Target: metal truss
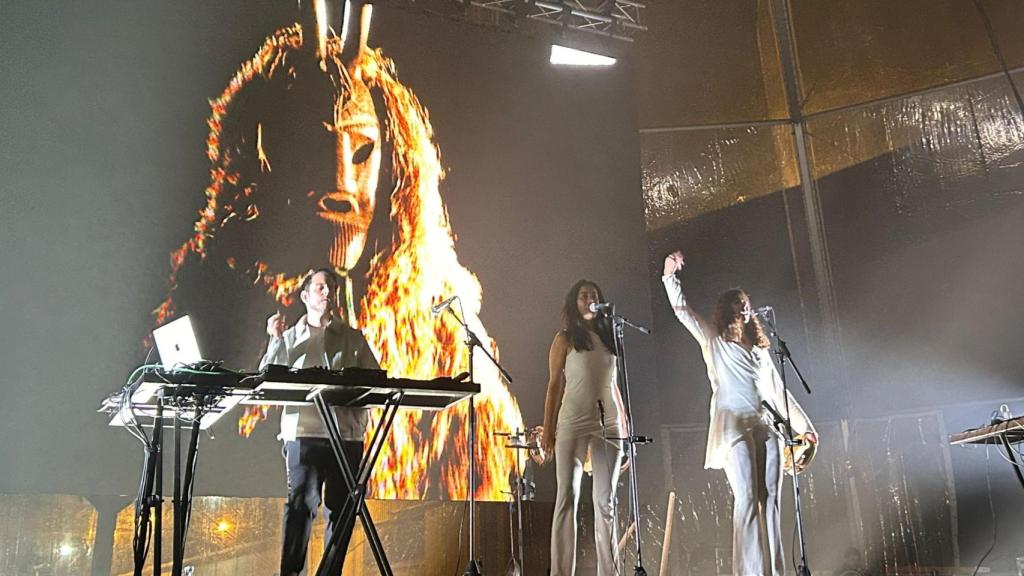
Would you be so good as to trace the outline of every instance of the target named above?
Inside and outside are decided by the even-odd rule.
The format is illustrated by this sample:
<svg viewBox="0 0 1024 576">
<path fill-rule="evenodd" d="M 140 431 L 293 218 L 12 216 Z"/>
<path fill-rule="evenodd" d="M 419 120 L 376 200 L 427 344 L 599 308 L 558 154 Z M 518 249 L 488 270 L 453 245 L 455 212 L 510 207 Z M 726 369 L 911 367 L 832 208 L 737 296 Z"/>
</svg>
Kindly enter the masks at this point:
<svg viewBox="0 0 1024 576">
<path fill-rule="evenodd" d="M 527 18 L 562 28 L 601 35 L 625 41 L 632 42 L 636 34 L 648 30 L 641 22 L 641 13 L 646 5 L 632 0 L 460 0 L 478 9 L 496 12 L 515 18 Z"/>
<path fill-rule="evenodd" d="M 559 31 L 572 30 L 631 43 L 638 34 L 647 30 L 640 18 L 646 4 L 633 0 L 376 0 L 407 9 L 420 10 L 426 13 L 469 22 L 488 27 L 496 27 L 507 31 L 520 30 L 525 21 L 538 22 L 545 26 L 555 28 Z"/>
</svg>

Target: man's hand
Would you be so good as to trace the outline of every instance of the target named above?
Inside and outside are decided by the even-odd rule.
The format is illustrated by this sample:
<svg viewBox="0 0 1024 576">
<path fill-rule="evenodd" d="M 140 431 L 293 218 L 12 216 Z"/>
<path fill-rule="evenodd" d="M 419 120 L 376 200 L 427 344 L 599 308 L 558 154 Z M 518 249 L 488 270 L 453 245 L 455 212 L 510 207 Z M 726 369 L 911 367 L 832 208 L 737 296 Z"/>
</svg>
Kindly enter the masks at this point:
<svg viewBox="0 0 1024 576">
<path fill-rule="evenodd" d="M 678 272 L 685 265 L 683 253 L 677 250 L 666 257 L 664 263 L 663 276 L 667 276 Z"/>
<path fill-rule="evenodd" d="M 286 328 L 286 317 L 279 311 L 267 319 L 267 328 L 266 330 L 269 337 L 281 339 Z"/>
</svg>

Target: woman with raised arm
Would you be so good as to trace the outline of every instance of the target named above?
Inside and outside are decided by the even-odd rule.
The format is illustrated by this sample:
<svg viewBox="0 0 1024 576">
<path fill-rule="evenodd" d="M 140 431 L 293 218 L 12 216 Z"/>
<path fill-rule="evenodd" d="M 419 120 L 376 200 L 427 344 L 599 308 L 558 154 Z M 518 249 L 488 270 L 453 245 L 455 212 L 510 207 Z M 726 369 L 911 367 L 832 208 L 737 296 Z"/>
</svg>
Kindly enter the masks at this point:
<svg viewBox="0 0 1024 576">
<path fill-rule="evenodd" d="M 548 459 L 553 452 L 556 466 L 557 488 L 551 535 L 551 576 L 573 576 L 576 566 L 576 515 L 584 466 L 589 454 L 593 473 L 592 497 L 594 510 L 598 576 L 618 575 L 617 532 L 615 522 L 616 488 L 623 451 L 621 439 L 626 429 L 623 418 L 625 413 L 617 384 L 617 368 L 611 324 L 608 318 L 590 310 L 591 304 L 603 301 L 603 295 L 596 283 L 581 279 L 573 285 L 566 297 L 562 313 L 563 327 L 555 336 L 549 352 L 549 380 L 545 403 L 543 445 Z"/>
<path fill-rule="evenodd" d="M 772 428 L 771 414 L 761 405 L 764 400 L 781 415 L 789 414 L 794 435 L 802 435 L 803 440 L 816 446 L 818 438 L 807 416 L 797 402 L 785 392 L 769 351 L 769 341 L 760 322 L 752 311 L 748 295 L 740 289 L 729 289 L 718 296 L 712 323 L 708 323 L 688 305 L 676 274 L 684 265 L 683 252 L 677 251 L 665 257 L 662 281 L 676 316 L 700 345 L 712 390 L 705 468 L 724 470 L 734 496 L 733 513 L 733 573 L 737 576 L 782 576 L 785 572 L 780 517 L 780 496 L 783 452 L 781 438 Z M 797 461 L 796 465 L 799 470 L 807 462 Z"/>
</svg>

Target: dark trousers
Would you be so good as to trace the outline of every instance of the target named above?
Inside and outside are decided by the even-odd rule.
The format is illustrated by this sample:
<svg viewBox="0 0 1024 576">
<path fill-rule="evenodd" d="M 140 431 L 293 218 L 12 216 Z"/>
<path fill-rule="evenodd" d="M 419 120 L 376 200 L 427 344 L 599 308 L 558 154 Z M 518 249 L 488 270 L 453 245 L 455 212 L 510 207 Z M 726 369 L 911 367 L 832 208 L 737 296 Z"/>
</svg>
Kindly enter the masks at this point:
<svg viewBox="0 0 1024 576">
<path fill-rule="evenodd" d="M 327 438 L 300 438 L 285 443 L 283 452 L 286 460 L 288 484 L 288 497 L 284 508 L 283 525 L 283 543 L 280 572 L 282 576 L 301 573 L 306 562 L 308 544 L 312 525 L 322 501 L 328 511 L 328 523 L 325 535 L 325 543 L 331 539 L 331 526 L 336 523 L 350 495 Z M 344 441 L 343 449 L 351 467 L 356 468 L 362 456 L 363 441 Z"/>
</svg>

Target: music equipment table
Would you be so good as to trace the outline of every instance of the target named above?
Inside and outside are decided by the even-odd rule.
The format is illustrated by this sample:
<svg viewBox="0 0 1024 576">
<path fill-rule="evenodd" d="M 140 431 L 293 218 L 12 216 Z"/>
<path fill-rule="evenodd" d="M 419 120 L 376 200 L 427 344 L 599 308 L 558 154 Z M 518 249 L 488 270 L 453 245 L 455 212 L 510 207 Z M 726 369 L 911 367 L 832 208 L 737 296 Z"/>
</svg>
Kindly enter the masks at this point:
<svg viewBox="0 0 1024 576">
<path fill-rule="evenodd" d="M 388 377 L 384 371 L 353 368 L 334 370 L 320 368 L 292 369 L 285 366 L 269 365 L 259 372 L 250 373 L 219 370 L 157 369 L 146 373 L 127 399 L 118 392 L 105 400 L 98 411 L 113 414 L 110 426 L 139 425 L 136 416 L 152 418 L 153 438 L 146 446 L 146 465 L 136 509 L 135 576 L 141 576 L 145 560 L 150 509 L 154 507 L 154 574 L 160 574 L 160 549 L 162 490 L 162 430 L 167 424 L 167 414 L 171 414 L 175 445 L 174 518 L 172 576 L 180 576 L 182 572 L 185 538 L 189 521 L 199 430 L 207 428 L 238 404 L 275 405 L 315 405 L 325 425 L 332 450 L 350 494 L 325 549 L 317 572 L 318 576 L 339 575 L 356 519 L 360 519 L 381 574 L 391 576 L 392 571 L 365 501 L 369 476 L 386 441 L 398 409 L 441 410 L 480 391 L 480 385 L 469 381 L 466 375 L 422 380 Z M 371 430 L 369 445 L 359 463 L 350 463 L 344 453 L 334 406 L 383 409 Z M 191 423 L 191 438 L 185 462 L 186 478 L 181 482 L 180 429 L 182 421 Z"/>
<path fill-rule="evenodd" d="M 1012 445 L 1024 441 L 1024 416 L 995 423 L 991 425 L 975 429 L 970 429 L 950 436 L 950 445 L 982 444 L 998 444 L 1002 446 L 1022 487 L 1024 487 L 1024 461 L 1018 461 L 1017 457 L 1018 453 Z"/>
<path fill-rule="evenodd" d="M 1024 416 L 979 428 L 967 430 L 950 436 L 950 445 L 976 444 L 1002 444 L 1004 436 L 1009 443 L 1013 444 L 1024 441 Z"/>
</svg>

